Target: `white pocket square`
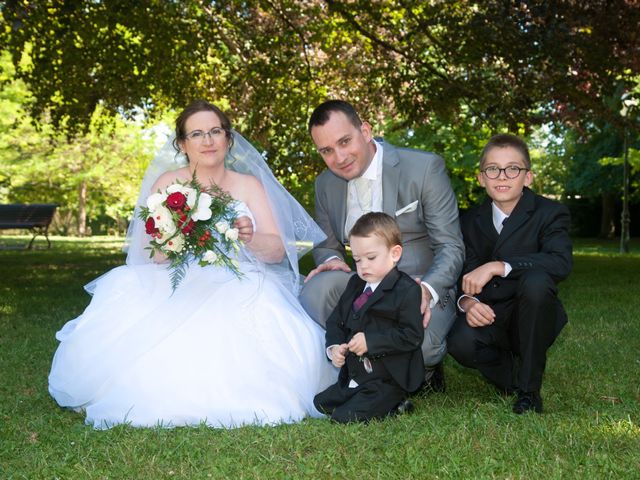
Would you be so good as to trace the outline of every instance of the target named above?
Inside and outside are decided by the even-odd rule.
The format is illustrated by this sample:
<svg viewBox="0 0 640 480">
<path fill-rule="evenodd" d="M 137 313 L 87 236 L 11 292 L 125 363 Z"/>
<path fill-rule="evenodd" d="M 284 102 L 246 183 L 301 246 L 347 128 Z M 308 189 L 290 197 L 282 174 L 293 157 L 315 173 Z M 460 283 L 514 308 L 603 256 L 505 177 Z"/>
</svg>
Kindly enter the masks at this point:
<svg viewBox="0 0 640 480">
<path fill-rule="evenodd" d="M 395 212 L 395 216 L 398 216 L 405 213 L 412 212 L 416 210 L 418 205 L 418 200 L 415 201 L 401 208 Z"/>
</svg>

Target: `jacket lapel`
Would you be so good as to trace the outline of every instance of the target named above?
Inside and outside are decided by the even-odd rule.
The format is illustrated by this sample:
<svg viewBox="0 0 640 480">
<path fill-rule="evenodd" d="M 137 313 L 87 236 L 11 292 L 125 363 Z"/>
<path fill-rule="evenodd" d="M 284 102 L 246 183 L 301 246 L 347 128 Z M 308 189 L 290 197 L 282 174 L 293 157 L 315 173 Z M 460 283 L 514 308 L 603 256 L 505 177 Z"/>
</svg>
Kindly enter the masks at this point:
<svg viewBox="0 0 640 480">
<path fill-rule="evenodd" d="M 395 219 L 395 212 L 397 209 L 397 204 L 400 168 L 396 168 L 399 162 L 399 158 L 396 149 L 391 145 L 379 138 L 375 139 L 383 146 L 382 177 L 382 187 L 383 211 Z"/>
<path fill-rule="evenodd" d="M 534 208 L 535 197 L 532 191 L 525 187 L 523 191 L 522 197 L 506 221 L 504 222 L 502 231 L 498 238 L 494 251 L 498 251 L 504 242 L 524 223 L 529 219 Z"/>
<path fill-rule="evenodd" d="M 332 173 L 331 177 L 331 183 L 328 191 L 331 192 L 329 200 L 330 204 L 329 211 L 335 213 L 331 218 L 333 231 L 337 233 L 337 236 L 341 243 L 345 244 L 348 243 L 345 237 L 345 229 L 347 210 L 347 181 L 339 177 Z"/>
<path fill-rule="evenodd" d="M 475 220 L 475 225 L 478 230 L 482 232 L 482 234 L 488 238 L 492 244 L 495 244 L 498 238 L 498 233 L 493 224 L 492 204 L 491 199 L 488 197 L 479 208 Z"/>
<path fill-rule="evenodd" d="M 378 301 L 383 298 L 385 290 L 391 289 L 395 284 L 400 276 L 400 274 L 396 267 L 387 274 L 367 301 L 363 306 L 358 313 L 359 313 L 361 317 L 364 317 L 368 309 Z"/>
</svg>

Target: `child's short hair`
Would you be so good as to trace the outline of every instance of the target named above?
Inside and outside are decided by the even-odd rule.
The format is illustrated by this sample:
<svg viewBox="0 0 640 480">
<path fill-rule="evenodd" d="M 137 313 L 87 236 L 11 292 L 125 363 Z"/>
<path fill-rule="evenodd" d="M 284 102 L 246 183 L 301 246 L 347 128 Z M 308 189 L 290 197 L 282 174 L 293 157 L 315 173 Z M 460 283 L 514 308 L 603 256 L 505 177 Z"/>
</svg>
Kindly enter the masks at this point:
<svg viewBox="0 0 640 480">
<path fill-rule="evenodd" d="M 356 222 L 349 233 L 349 237 L 355 236 L 360 237 L 368 237 L 375 235 L 383 239 L 387 247 L 390 248 L 396 245 L 402 245 L 402 234 L 396 221 L 390 216 L 382 212 L 370 212 L 361 216 Z"/>
<path fill-rule="evenodd" d="M 517 136 L 509 134 L 497 134 L 490 138 L 490 139 L 483 149 L 480 161 L 480 168 L 483 168 L 486 160 L 486 157 L 490 150 L 494 148 L 499 148 L 512 147 L 521 153 L 526 168 L 531 169 L 531 164 L 529 150 L 526 142 Z"/>
</svg>

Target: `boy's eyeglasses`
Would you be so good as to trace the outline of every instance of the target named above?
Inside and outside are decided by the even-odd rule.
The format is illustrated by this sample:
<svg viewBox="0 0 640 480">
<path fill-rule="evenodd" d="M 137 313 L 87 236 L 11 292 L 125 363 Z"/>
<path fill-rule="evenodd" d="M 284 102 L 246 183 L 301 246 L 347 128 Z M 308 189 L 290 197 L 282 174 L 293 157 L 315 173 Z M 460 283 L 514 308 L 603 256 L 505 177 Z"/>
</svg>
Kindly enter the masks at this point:
<svg viewBox="0 0 640 480">
<path fill-rule="evenodd" d="M 531 169 L 515 166 L 509 166 L 504 168 L 500 168 L 495 166 L 490 166 L 480 171 L 488 178 L 491 179 L 497 179 L 500 175 L 503 171 L 505 175 L 508 179 L 514 179 L 519 176 L 521 171 L 528 171 Z"/>
</svg>

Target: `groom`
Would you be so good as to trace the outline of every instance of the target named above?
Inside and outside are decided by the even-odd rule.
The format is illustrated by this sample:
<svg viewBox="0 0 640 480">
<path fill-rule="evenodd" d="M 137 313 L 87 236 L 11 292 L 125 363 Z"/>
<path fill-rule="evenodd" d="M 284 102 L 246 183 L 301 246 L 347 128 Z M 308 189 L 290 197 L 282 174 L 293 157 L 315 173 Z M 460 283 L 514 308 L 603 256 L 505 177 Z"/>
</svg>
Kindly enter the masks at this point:
<svg viewBox="0 0 640 480">
<path fill-rule="evenodd" d="M 370 211 L 382 211 L 396 219 L 402 232 L 403 252 L 398 268 L 415 278 L 422 286 L 423 325 L 426 329 L 422 348 L 426 371 L 424 389 L 442 392 L 445 388 L 442 361 L 446 353 L 446 337 L 455 319 L 455 285 L 464 260 L 464 248 L 460 230 L 457 204 L 442 158 L 432 153 L 396 147 L 372 136 L 372 125 L 362 121 L 352 105 L 342 100 L 330 100 L 317 107 L 309 119 L 309 132 L 328 169 L 318 176 L 315 185 L 315 219 L 328 238 L 312 251 L 317 267 L 308 274 L 299 299 L 311 317 L 323 326 L 345 288 L 352 271 L 346 261 L 346 246 L 350 229 L 361 215 Z"/>
</svg>

